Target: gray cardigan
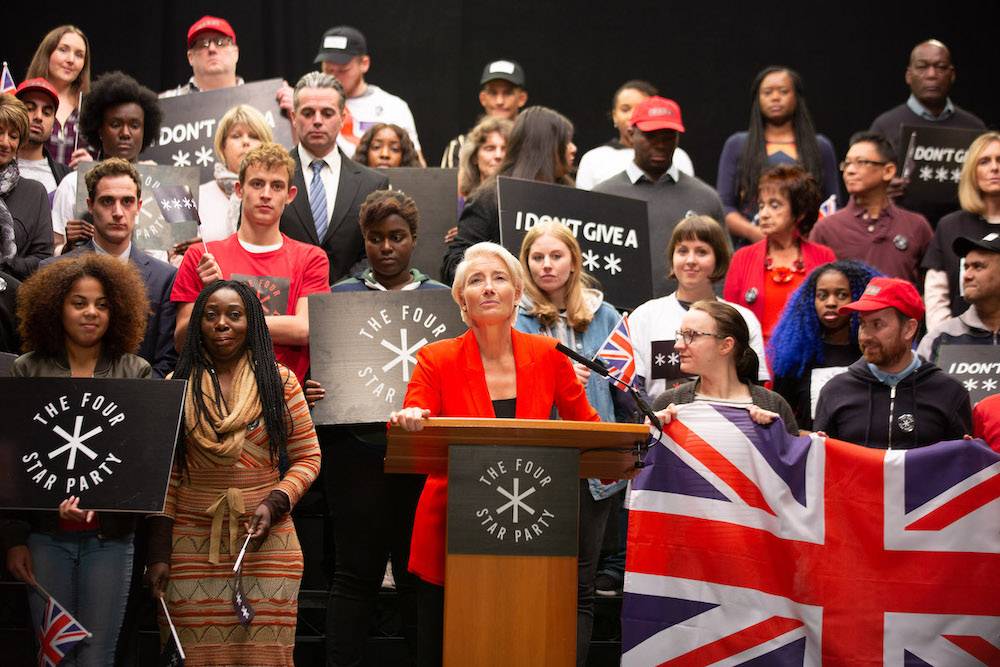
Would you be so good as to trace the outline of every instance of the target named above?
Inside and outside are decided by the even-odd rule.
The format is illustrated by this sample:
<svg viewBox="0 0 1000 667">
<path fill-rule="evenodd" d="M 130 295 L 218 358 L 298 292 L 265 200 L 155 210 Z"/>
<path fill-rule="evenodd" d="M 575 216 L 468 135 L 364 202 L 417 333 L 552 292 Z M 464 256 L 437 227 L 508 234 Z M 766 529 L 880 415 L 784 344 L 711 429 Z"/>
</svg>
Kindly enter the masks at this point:
<svg viewBox="0 0 1000 667">
<path fill-rule="evenodd" d="M 798 426 L 791 408 L 782 396 L 761 386 L 749 384 L 752 403 L 757 407 L 777 413 L 783 421 L 788 432 L 793 435 L 798 435 Z M 660 410 L 671 404 L 685 404 L 694 402 L 698 384 L 700 379 L 682 384 L 675 388 L 664 391 L 655 398 L 652 405 L 653 410 Z"/>
</svg>

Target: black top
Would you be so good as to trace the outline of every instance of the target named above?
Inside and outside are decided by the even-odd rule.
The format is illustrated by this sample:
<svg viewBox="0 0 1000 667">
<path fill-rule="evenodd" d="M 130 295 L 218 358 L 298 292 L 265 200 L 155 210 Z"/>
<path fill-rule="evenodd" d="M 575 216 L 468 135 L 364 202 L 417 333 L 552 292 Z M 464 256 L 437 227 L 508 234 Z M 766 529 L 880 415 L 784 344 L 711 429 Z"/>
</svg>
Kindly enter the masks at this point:
<svg viewBox="0 0 1000 667">
<path fill-rule="evenodd" d="M 516 411 L 516 397 L 508 399 L 496 400 L 492 401 L 494 411 L 496 418 L 504 418 L 511 419 L 515 417 Z"/>
<path fill-rule="evenodd" d="M 799 377 L 784 376 L 774 378 L 774 390 L 783 396 L 792 408 L 800 428 L 807 430 L 812 429 L 812 373 L 814 369 L 833 367 L 847 367 L 854 363 L 861 355 L 857 344 L 837 345 L 823 342 L 823 361 L 808 365 Z"/>
</svg>

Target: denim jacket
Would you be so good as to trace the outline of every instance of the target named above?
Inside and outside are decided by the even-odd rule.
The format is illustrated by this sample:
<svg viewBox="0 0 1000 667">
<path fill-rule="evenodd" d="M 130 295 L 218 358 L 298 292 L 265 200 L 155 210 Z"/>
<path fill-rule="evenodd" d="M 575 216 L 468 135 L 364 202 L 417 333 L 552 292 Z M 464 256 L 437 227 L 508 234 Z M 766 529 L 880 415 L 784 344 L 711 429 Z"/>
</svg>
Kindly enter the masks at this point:
<svg viewBox="0 0 1000 667">
<path fill-rule="evenodd" d="M 587 304 L 593 309 L 594 317 L 587 329 L 581 333 L 574 332 L 568 325 L 562 328 L 563 336 L 559 336 L 559 330 L 545 326 L 536 318 L 528 314 L 533 303 L 526 293 L 522 298 L 514 328 L 523 332 L 561 338 L 561 342 L 587 358 L 593 358 L 619 321 L 621 317 L 614 307 L 604 301 L 602 292 L 592 289 L 585 289 Z M 615 408 L 612 392 L 618 391 L 604 378 L 592 372 L 585 387 L 587 398 L 591 405 L 598 413 L 602 421 L 616 422 Z M 605 484 L 596 479 L 590 479 L 591 494 L 598 500 L 609 497 L 625 486 L 625 481 L 618 481 L 611 484 Z"/>
</svg>

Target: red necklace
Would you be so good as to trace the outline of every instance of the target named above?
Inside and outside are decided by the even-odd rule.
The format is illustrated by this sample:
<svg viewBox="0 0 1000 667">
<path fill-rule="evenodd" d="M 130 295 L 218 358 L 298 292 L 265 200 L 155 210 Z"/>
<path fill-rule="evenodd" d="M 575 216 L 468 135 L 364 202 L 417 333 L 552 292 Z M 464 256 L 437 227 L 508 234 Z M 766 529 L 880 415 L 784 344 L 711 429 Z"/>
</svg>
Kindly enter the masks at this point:
<svg viewBox="0 0 1000 667">
<path fill-rule="evenodd" d="M 764 265 L 765 271 L 770 272 L 773 282 L 780 284 L 791 282 L 795 274 L 803 274 L 805 271 L 805 266 L 801 256 L 801 247 L 797 246 L 798 252 L 798 256 L 791 267 L 785 266 L 781 266 L 775 267 L 773 258 L 768 254 L 765 258 Z"/>
</svg>

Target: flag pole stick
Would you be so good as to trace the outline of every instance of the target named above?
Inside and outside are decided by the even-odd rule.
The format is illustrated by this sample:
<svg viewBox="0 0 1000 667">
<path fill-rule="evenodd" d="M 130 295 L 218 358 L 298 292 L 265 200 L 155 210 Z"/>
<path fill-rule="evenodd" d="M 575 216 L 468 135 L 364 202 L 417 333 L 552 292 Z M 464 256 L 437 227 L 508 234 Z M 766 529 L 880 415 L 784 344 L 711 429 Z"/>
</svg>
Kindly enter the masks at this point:
<svg viewBox="0 0 1000 667">
<path fill-rule="evenodd" d="M 158 597 L 163 610 L 174 641 L 181 659 L 186 660 L 186 656 L 169 613 L 167 606 L 163 597 Z"/>
</svg>

